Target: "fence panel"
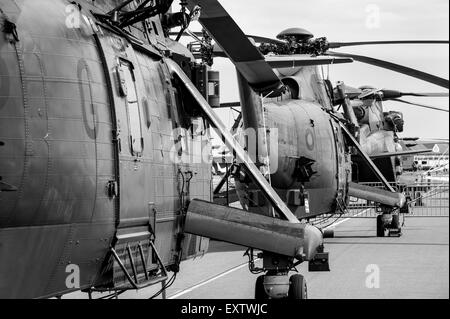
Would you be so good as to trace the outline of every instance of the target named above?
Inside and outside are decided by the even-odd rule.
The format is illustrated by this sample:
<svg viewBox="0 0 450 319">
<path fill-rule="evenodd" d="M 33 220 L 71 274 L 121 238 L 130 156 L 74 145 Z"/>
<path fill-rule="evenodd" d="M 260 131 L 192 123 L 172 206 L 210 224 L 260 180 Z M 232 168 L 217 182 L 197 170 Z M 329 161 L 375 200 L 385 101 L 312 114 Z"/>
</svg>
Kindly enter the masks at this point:
<svg viewBox="0 0 450 319">
<path fill-rule="evenodd" d="M 449 217 L 449 186 L 448 182 L 434 181 L 425 182 L 408 184 L 391 184 L 398 191 L 403 193 L 408 197 L 411 210 L 410 216 L 425 217 Z M 347 208 L 349 211 L 345 216 L 354 218 L 358 217 L 362 218 L 369 217 L 375 217 L 377 214 L 377 206 L 372 202 L 354 198 L 350 198 L 350 203 Z M 379 188 L 383 187 L 381 183 L 366 183 L 365 185 Z"/>
</svg>

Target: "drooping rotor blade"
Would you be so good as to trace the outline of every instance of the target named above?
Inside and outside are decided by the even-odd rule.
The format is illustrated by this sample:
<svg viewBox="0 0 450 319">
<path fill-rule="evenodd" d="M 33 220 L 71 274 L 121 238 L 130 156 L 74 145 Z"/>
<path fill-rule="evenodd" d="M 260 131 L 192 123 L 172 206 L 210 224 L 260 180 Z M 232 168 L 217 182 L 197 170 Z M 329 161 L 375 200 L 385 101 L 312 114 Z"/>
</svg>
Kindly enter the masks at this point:
<svg viewBox="0 0 450 319">
<path fill-rule="evenodd" d="M 449 44 L 449 40 L 395 40 L 391 41 L 369 41 L 347 42 L 330 42 L 329 44 L 329 48 L 332 49 L 343 47 L 354 46 L 368 45 L 372 45 L 397 44 Z"/>
<path fill-rule="evenodd" d="M 428 153 L 432 152 L 432 150 L 426 149 L 424 150 L 417 150 L 409 151 L 393 152 L 389 152 L 372 155 L 370 155 L 370 158 L 373 159 L 390 157 L 401 156 L 415 155 L 416 154 Z"/>
<path fill-rule="evenodd" d="M 308 55 L 296 55 L 284 56 L 279 55 L 275 56 L 267 56 L 266 59 L 267 63 L 273 68 L 291 68 L 307 66 L 322 65 L 337 64 L 348 63 L 352 63 L 353 59 L 349 58 L 331 57 L 312 57 Z"/>
<path fill-rule="evenodd" d="M 353 54 L 343 53 L 332 51 L 328 51 L 328 55 L 340 57 L 345 57 L 352 58 L 357 61 L 390 70 L 403 74 L 408 75 L 415 78 L 449 89 L 449 80 L 444 79 L 431 74 L 397 64 L 390 62 L 369 57 L 365 56 L 357 55 Z"/>
<path fill-rule="evenodd" d="M 407 96 L 424 97 L 449 97 L 449 93 L 409 93 L 401 92 L 401 96 Z"/>
<path fill-rule="evenodd" d="M 431 139 L 426 139 L 424 140 L 420 139 L 420 142 L 429 142 L 433 143 L 433 142 L 435 143 L 444 141 L 445 142 L 449 143 L 449 139 L 443 138 L 429 138 Z"/>
<path fill-rule="evenodd" d="M 391 100 L 399 98 L 406 96 L 423 97 L 448 97 L 450 93 L 423 93 L 405 92 L 401 92 L 396 90 L 378 89 L 367 89 L 362 92 L 357 98 L 362 99 L 375 94 L 378 93 L 382 93 L 382 99 L 385 100 Z"/>
<path fill-rule="evenodd" d="M 435 110 L 449 113 L 449 110 L 444 109 L 431 106 L 415 103 L 410 102 L 400 99 L 392 99 L 392 101 L 394 101 L 411 105 L 424 108 L 431 109 Z"/>
<path fill-rule="evenodd" d="M 202 12 L 199 21 L 203 26 L 220 46 L 254 90 L 259 93 L 267 91 L 276 90 L 282 86 L 282 83 L 271 67 L 268 65 L 260 51 L 249 41 L 247 37 L 231 17 L 217 0 L 187 0 L 190 11 L 197 5 L 201 6 Z"/>
<path fill-rule="evenodd" d="M 383 94 L 383 100 L 390 100 L 406 96 L 423 97 L 448 97 L 450 93 L 426 93 L 406 92 L 402 92 L 395 90 L 391 90 L 384 89 L 380 90 L 377 90 Z"/>
</svg>

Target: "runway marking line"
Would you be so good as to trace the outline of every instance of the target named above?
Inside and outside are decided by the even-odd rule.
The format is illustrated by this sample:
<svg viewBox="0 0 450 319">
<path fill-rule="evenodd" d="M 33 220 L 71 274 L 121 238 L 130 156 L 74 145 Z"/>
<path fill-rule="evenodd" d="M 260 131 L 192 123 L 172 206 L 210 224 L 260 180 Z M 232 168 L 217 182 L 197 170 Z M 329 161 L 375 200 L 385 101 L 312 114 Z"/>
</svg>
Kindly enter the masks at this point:
<svg viewBox="0 0 450 319">
<path fill-rule="evenodd" d="M 366 209 L 357 214 L 356 214 L 351 217 L 347 218 L 335 223 L 324 228 L 324 230 L 329 228 L 333 228 L 339 225 L 352 219 L 353 218 L 357 217 L 370 210 L 370 208 L 369 208 L 367 209 Z"/>
<path fill-rule="evenodd" d="M 227 275 L 243 268 L 247 266 L 248 266 L 248 262 L 246 262 L 242 264 L 232 268 L 218 275 L 211 277 L 211 278 L 197 284 L 179 292 L 167 298 L 168 299 L 175 299 L 183 295 L 210 283 Z M 259 260 L 260 259 L 255 259 L 255 261 Z"/>
<path fill-rule="evenodd" d="M 186 289 L 180 291 L 171 296 L 170 296 L 166 299 L 175 299 L 190 292 L 208 284 L 227 275 L 232 273 L 245 267 L 249 264 L 246 261 L 245 263 L 232 268 L 218 275 L 211 277 L 211 278 L 197 284 Z M 370 209 L 366 209 L 357 214 L 343 220 L 327 227 L 323 229 L 326 229 L 331 227 L 335 227 L 347 221 L 352 220 L 350 219 L 360 215 L 367 212 Z M 256 259 L 255 261 L 259 260 L 260 259 Z"/>
</svg>

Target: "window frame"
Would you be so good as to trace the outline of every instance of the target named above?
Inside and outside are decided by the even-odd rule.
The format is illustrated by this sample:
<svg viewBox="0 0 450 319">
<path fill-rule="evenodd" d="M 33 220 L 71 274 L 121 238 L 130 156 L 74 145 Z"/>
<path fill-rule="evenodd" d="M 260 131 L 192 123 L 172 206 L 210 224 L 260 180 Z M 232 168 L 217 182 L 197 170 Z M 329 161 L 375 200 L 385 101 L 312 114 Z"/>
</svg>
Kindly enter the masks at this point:
<svg viewBox="0 0 450 319">
<path fill-rule="evenodd" d="M 126 93 L 122 96 L 125 100 L 128 126 L 129 141 L 130 145 L 130 150 L 132 155 L 138 157 L 142 157 L 144 150 L 144 142 L 142 124 L 142 113 L 140 107 L 138 92 L 136 82 L 135 68 L 132 62 L 126 59 L 118 58 L 118 63 L 121 74 L 124 78 L 123 77 L 124 84 L 126 88 Z M 130 89 L 134 90 L 133 93 L 136 101 L 130 101 L 129 97 L 130 95 Z M 139 132 L 137 138 L 134 138 L 135 132 Z M 135 123 L 139 123 L 138 128 L 134 127 Z M 137 150 L 136 143 L 140 143 L 140 146 Z M 137 109 L 132 111 L 131 107 L 135 107 Z M 129 83 L 130 79 L 132 83 Z M 137 118 L 134 117 L 137 115 Z M 128 73 L 130 76 L 129 78 Z"/>
</svg>

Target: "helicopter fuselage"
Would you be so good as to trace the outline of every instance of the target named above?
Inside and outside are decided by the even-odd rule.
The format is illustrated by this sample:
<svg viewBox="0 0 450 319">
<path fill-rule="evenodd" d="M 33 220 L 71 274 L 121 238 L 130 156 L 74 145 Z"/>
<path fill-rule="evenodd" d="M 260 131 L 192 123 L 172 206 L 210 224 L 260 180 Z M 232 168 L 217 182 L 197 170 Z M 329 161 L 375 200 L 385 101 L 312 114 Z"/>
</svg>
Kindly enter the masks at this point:
<svg viewBox="0 0 450 319">
<path fill-rule="evenodd" d="M 334 213 L 348 201 L 347 186 L 352 177 L 350 156 L 340 127 L 331 117 L 330 113 L 334 113 L 326 87 L 317 67 L 298 68 L 277 70 L 287 88 L 287 94 L 274 98 L 262 98 L 254 93 L 240 77 L 241 99 L 243 114 L 244 131 L 248 136 L 256 127 L 264 129 L 259 131 L 257 143 L 251 142 L 248 137 L 241 137 L 241 143 L 245 144 L 250 154 L 256 153 L 255 159 L 270 167 L 270 183 L 286 202 L 291 210 L 300 218 L 308 218 L 327 213 Z M 252 185 L 238 180 L 237 189 L 242 204 L 252 211 L 270 215 L 270 208 Z M 267 145 L 266 151 L 263 145 Z"/>
<path fill-rule="evenodd" d="M 134 273 L 138 282 L 148 282 L 143 273 L 144 262 L 147 272 L 155 271 L 153 280 L 164 279 L 156 273 L 163 265 L 169 269 L 177 267 L 181 259 L 207 251 L 208 241 L 195 236 L 183 235 L 181 210 L 189 196 L 211 201 L 211 163 L 203 160 L 184 162 L 176 160 L 183 156 L 190 158 L 198 156 L 192 145 L 199 144 L 203 149 L 211 146 L 205 123 L 200 117 L 184 118 L 182 124 L 175 88 L 161 52 L 166 43 L 158 15 L 150 19 L 152 32 L 130 29 L 134 34 L 141 34 L 147 42 L 134 41 L 133 37 L 99 22 L 90 11 L 102 13 L 112 8 L 113 3 L 102 1 L 94 2 L 80 1 L 81 7 L 62 0 L 20 1 L 5 0 L 0 3 L 1 20 L 15 24 L 15 34 L 2 34 L 0 38 L 0 179 L 12 187 L 9 191 L 0 191 L 0 298 L 28 298 L 56 296 L 74 290 L 95 287 L 101 289 L 124 288 L 128 283 L 112 250 L 130 273 Z M 183 126 L 190 133 L 175 137 L 173 132 Z M 79 280 L 66 280 L 75 278 L 78 273 Z"/>
<path fill-rule="evenodd" d="M 338 200 L 343 207 L 347 199 L 347 185 L 351 178 L 351 163 L 342 134 L 339 127 L 317 103 L 301 100 L 289 100 L 291 101 L 271 102 L 264 104 L 266 128 L 270 135 L 277 134 L 277 144 L 270 144 L 270 178 L 271 184 L 286 201 L 291 210 L 300 218 L 307 218 L 326 213 L 334 213 L 338 208 Z M 262 198 L 255 195 L 256 190 L 246 187 L 239 185 L 238 192 L 245 206 L 258 210 L 264 205 L 264 201 L 256 202 Z M 310 176 L 304 176 L 302 166 L 310 166 Z M 302 197 L 306 197 L 309 204 L 307 208 Z"/>
</svg>

